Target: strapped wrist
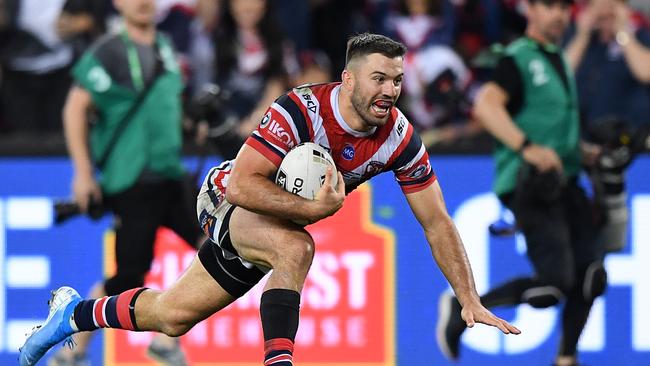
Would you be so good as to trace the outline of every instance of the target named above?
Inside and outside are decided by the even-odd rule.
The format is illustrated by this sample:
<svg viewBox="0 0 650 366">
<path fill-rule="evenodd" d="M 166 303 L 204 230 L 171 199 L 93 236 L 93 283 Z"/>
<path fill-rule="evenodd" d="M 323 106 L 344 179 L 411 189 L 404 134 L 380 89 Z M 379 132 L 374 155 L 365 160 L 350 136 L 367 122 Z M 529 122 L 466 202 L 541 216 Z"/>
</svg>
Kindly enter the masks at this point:
<svg viewBox="0 0 650 366">
<path fill-rule="evenodd" d="M 525 149 L 532 144 L 532 143 L 528 137 L 525 137 L 524 140 L 520 146 L 516 151 L 518 154 L 522 154 Z"/>
</svg>

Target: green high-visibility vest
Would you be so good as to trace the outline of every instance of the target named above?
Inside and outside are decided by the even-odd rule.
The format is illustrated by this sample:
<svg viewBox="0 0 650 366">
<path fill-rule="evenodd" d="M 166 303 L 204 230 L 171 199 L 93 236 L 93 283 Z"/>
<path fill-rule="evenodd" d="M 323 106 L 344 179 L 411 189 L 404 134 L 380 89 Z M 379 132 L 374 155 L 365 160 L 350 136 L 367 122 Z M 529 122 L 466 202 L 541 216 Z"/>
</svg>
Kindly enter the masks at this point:
<svg viewBox="0 0 650 366">
<path fill-rule="evenodd" d="M 145 168 L 164 177 L 175 179 L 182 176 L 183 170 L 181 159 L 182 136 L 181 125 L 182 115 L 181 94 L 183 86 L 180 70 L 170 43 L 165 37 L 158 35 L 156 39 L 158 49 L 164 69 L 121 134 L 102 168 L 100 181 L 103 191 L 107 194 L 118 193 L 134 185 Z M 135 89 L 116 83 L 103 63 L 112 62 L 128 63 L 132 75 L 141 75 L 141 70 L 134 70 L 133 60 L 129 52 L 119 53 L 112 58 L 98 59 L 97 52 L 101 44 L 96 47 L 90 47 L 73 68 L 72 74 L 76 82 L 91 94 L 93 103 L 97 110 L 98 119 L 90 131 L 90 147 L 92 158 L 98 160 L 107 149 L 111 139 L 120 121 L 137 99 L 138 94 L 143 87 L 143 80 L 133 80 Z M 134 46 L 126 43 L 126 49 Z"/>
<path fill-rule="evenodd" d="M 568 178 L 578 176 L 581 164 L 581 154 L 579 144 L 580 132 L 577 97 L 574 76 L 563 56 L 563 62 L 569 85 L 568 90 L 554 67 L 539 48 L 544 47 L 547 52 L 561 53 L 561 49 L 553 45 L 542 45 L 524 36 L 506 48 L 506 54 L 513 58 L 522 79 L 524 94 L 521 109 L 512 116 L 515 123 L 533 143 L 552 148 L 561 158 L 564 169 L 564 175 Z M 496 176 L 494 184 L 494 192 L 499 195 L 513 191 L 515 187 L 517 175 L 523 159 L 514 151 L 497 141 L 495 150 Z"/>
</svg>

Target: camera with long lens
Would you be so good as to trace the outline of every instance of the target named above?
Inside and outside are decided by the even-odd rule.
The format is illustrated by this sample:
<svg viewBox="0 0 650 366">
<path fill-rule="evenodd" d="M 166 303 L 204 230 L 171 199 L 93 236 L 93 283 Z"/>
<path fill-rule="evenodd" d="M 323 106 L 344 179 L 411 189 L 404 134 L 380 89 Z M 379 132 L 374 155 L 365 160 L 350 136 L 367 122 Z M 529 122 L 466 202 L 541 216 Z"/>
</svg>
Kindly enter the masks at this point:
<svg viewBox="0 0 650 366">
<path fill-rule="evenodd" d="M 613 117 L 605 117 L 590 124 L 587 130 L 589 140 L 602 146 L 602 152 L 599 167 L 606 169 L 625 169 L 633 160 L 638 154 L 650 148 L 650 127 L 645 126 L 637 127 L 631 125 L 621 118 Z"/>
<path fill-rule="evenodd" d="M 237 132 L 238 123 L 240 119 L 240 113 L 235 110 L 233 100 L 235 97 L 232 93 L 222 88 L 215 84 L 206 84 L 185 104 L 185 112 L 188 117 L 196 123 L 204 121 L 208 123 L 209 128 L 208 137 L 213 143 L 219 154 L 226 159 L 234 158 L 243 142 L 243 139 Z"/>
<path fill-rule="evenodd" d="M 608 252 L 616 252 L 623 249 L 627 241 L 627 227 L 628 219 L 627 194 L 625 184 L 625 173 L 627 168 L 633 161 L 637 155 L 650 148 L 650 127 L 635 127 L 616 117 L 608 117 L 592 122 L 587 130 L 589 140 L 600 145 L 602 151 L 595 165 L 590 174 L 594 188 L 597 211 L 603 226 L 601 231 L 599 244 Z"/>
<path fill-rule="evenodd" d="M 66 200 L 55 201 L 53 206 L 54 210 L 54 223 L 58 225 L 62 224 L 72 218 L 80 215 L 83 213 L 77 202 Z M 97 220 L 104 216 L 107 212 L 106 208 L 99 202 L 97 202 L 91 197 L 88 204 L 88 208 L 85 213 L 90 219 Z"/>
</svg>

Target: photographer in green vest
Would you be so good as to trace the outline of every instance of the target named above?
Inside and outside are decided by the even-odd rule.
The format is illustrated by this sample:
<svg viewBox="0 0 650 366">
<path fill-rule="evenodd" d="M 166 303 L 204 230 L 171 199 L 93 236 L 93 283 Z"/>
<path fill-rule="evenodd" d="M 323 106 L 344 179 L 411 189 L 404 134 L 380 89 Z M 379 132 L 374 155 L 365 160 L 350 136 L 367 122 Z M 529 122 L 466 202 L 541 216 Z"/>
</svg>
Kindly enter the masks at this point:
<svg viewBox="0 0 650 366">
<path fill-rule="evenodd" d="M 114 0 L 114 5 L 122 16 L 125 25 L 117 32 L 105 35 L 85 52 L 72 70 L 74 84 L 69 93 L 64 110 L 64 127 L 67 146 L 74 168 L 72 186 L 73 196 L 81 211 L 91 213 L 98 206 L 105 207 L 115 215 L 115 246 L 116 274 L 92 288 L 90 296 L 97 297 L 116 295 L 130 288 L 143 286 L 145 274 L 149 271 L 154 252 L 153 248 L 157 229 L 162 226 L 170 228 L 189 243 L 195 244 L 200 234 L 189 192 L 184 182 L 185 173 L 181 161 L 182 133 L 182 78 L 170 40 L 155 30 L 155 0 Z M 156 337 L 148 349 L 149 355 L 168 365 L 187 365 L 185 357 L 177 341 L 170 338 Z M 91 333 L 83 333 L 76 337 L 77 347 L 71 350 L 63 350 L 52 357 L 50 365 L 86 365 L 86 351 Z M 87 118 L 91 112 L 97 117 L 93 119 Z"/>
<path fill-rule="evenodd" d="M 533 276 L 513 279 L 491 290 L 480 298 L 486 307 L 510 306 L 526 303 L 537 308 L 544 308 L 563 303 L 560 346 L 554 365 L 561 366 L 577 365 L 577 343 L 595 298 L 605 292 L 607 277 L 602 263 L 603 251 L 595 242 L 598 226 L 593 218 L 592 204 L 578 184 L 578 177 L 583 163 L 591 163 L 597 154 L 597 148 L 581 144 L 575 81 L 573 74 L 566 62 L 559 44 L 569 23 L 571 0 L 528 0 L 527 5 L 528 26 L 525 35 L 508 46 L 495 71 L 492 81 L 485 84 L 477 97 L 474 113 L 484 126 L 496 139 L 495 158 L 496 176 L 493 189 L 505 206 L 513 212 L 519 229 L 526 239 L 527 254 L 534 270 Z M 459 356 L 460 337 L 465 328 L 460 316 L 460 307 L 457 300 L 449 295 L 441 297 L 441 313 L 438 338 L 444 354 L 453 360 Z"/>
</svg>

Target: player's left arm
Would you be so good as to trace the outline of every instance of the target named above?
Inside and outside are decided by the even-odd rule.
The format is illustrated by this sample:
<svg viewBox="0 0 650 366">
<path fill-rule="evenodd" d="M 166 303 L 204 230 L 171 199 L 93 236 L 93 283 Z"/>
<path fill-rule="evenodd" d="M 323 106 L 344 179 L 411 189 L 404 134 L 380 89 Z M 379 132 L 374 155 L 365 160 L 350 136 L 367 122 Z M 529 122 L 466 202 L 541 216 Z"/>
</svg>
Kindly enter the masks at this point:
<svg viewBox="0 0 650 366">
<path fill-rule="evenodd" d="M 472 327 L 477 322 L 497 327 L 504 333 L 520 334 L 519 330 L 504 320 L 497 317 L 481 305 L 476 289 L 470 264 L 461 239 L 453 222 L 447 211 L 439 184 L 435 181 L 424 189 L 405 195 L 414 214 L 424 230 L 425 235 L 437 264 L 451 285 L 463 309 L 461 314 L 468 327 Z"/>
</svg>

